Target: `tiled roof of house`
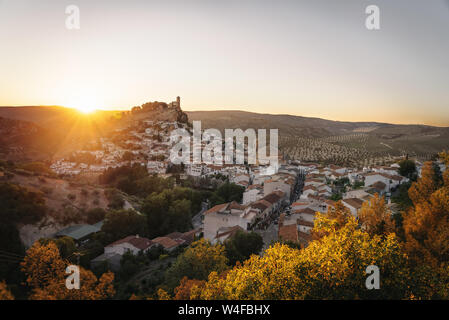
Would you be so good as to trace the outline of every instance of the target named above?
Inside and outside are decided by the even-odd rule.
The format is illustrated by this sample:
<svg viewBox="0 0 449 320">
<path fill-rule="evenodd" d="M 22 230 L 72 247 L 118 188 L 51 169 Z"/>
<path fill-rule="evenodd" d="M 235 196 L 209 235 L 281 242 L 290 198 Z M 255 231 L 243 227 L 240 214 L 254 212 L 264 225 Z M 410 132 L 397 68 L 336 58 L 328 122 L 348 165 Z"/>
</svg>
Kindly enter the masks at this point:
<svg viewBox="0 0 449 320">
<path fill-rule="evenodd" d="M 263 200 L 264 200 L 270 203 L 271 204 L 277 203 L 281 198 L 279 195 L 274 192 L 273 192 L 260 199 Z"/>
<path fill-rule="evenodd" d="M 157 237 L 157 238 L 150 240 L 154 243 L 160 244 L 162 246 L 166 249 L 169 249 L 179 245 L 180 244 L 176 241 L 168 237 Z"/>
<path fill-rule="evenodd" d="M 364 201 L 358 198 L 348 198 L 350 199 L 346 199 L 342 200 L 342 201 L 351 206 L 354 208 L 359 209 L 361 208 Z"/>
<path fill-rule="evenodd" d="M 288 225 L 283 225 L 279 227 L 279 233 L 278 231 L 279 239 L 286 241 L 292 241 L 297 242 L 298 240 L 298 234 L 297 225 L 295 224 L 292 224 Z"/>
<path fill-rule="evenodd" d="M 278 190 L 277 190 L 273 191 L 273 192 L 278 195 L 280 199 L 284 198 L 286 194 L 284 191 Z"/>
<path fill-rule="evenodd" d="M 312 190 L 316 191 L 318 189 L 314 186 L 312 185 L 308 185 L 304 187 L 303 190 L 303 191 Z"/>
<path fill-rule="evenodd" d="M 313 228 L 314 227 L 314 223 L 303 219 L 297 219 L 297 224 L 299 225 L 311 227 Z"/>
<path fill-rule="evenodd" d="M 184 233 L 177 232 L 173 232 L 171 233 L 166 235 L 166 237 L 173 239 L 175 239 L 180 238 L 183 234 Z"/>
<path fill-rule="evenodd" d="M 182 236 L 179 238 L 183 240 L 188 244 L 190 244 L 194 241 L 195 235 L 195 234 L 200 231 L 197 229 L 193 229 L 195 230 L 191 230 L 184 233 L 183 232 Z"/>
<path fill-rule="evenodd" d="M 220 204 L 213 207 L 208 210 L 203 214 L 205 215 L 211 213 L 215 213 L 217 212 L 226 210 L 227 206 L 230 204 L 228 203 L 223 203 L 225 204 Z"/>
<path fill-rule="evenodd" d="M 113 247 L 120 244 L 124 243 L 128 243 L 141 250 L 144 250 L 150 247 L 153 243 L 152 241 L 144 237 L 140 237 L 137 235 L 132 235 L 116 241 L 106 246 L 109 247 Z"/>
<path fill-rule="evenodd" d="M 386 184 L 381 181 L 378 181 L 374 183 L 371 187 L 372 187 L 379 190 L 384 190 L 386 188 Z"/>
<path fill-rule="evenodd" d="M 311 203 L 307 202 L 295 202 L 291 205 L 292 207 L 299 206 L 308 205 Z"/>
<path fill-rule="evenodd" d="M 304 244 L 308 244 L 313 238 L 311 234 L 300 231 L 298 231 L 298 238 L 299 242 L 303 243 Z"/>
<path fill-rule="evenodd" d="M 245 206 L 240 204 L 235 201 L 231 201 L 233 202 L 229 203 L 228 209 L 244 210 L 247 207 Z"/>
<path fill-rule="evenodd" d="M 308 207 L 305 208 L 296 210 L 295 209 L 294 213 L 302 213 L 306 214 L 315 215 L 316 213 L 316 211 Z"/>
</svg>

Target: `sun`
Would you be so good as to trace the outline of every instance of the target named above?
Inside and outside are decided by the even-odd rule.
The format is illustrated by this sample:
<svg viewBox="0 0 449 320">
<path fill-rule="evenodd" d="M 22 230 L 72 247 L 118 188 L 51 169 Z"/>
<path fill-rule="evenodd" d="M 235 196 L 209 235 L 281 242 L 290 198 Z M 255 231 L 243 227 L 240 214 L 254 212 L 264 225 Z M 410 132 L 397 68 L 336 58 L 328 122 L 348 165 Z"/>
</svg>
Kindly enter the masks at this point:
<svg viewBox="0 0 449 320">
<path fill-rule="evenodd" d="M 85 106 L 79 106 L 75 108 L 82 113 L 87 114 L 91 113 L 95 111 L 95 108 L 88 105 L 83 105 Z"/>
<path fill-rule="evenodd" d="M 81 97 L 77 97 L 65 104 L 65 106 L 76 110 L 84 114 L 89 114 L 95 112 L 98 107 L 99 106 L 98 101 L 94 96 L 85 96 Z"/>
</svg>

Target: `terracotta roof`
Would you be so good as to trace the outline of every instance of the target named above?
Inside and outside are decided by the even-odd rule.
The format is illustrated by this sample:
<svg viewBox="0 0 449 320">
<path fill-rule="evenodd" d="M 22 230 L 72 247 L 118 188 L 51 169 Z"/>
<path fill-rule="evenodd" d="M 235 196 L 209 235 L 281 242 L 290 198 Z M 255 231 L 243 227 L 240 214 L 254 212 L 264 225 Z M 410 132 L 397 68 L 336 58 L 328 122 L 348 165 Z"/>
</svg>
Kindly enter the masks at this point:
<svg viewBox="0 0 449 320">
<path fill-rule="evenodd" d="M 158 237 L 154 239 L 152 239 L 152 242 L 162 245 L 165 249 L 169 249 L 179 245 L 180 244 L 176 241 L 170 238 L 166 237 Z"/>
<path fill-rule="evenodd" d="M 146 238 L 137 236 L 136 235 L 132 235 L 125 238 L 116 241 L 108 245 L 107 246 L 107 247 L 111 247 L 124 243 L 128 243 L 141 250 L 144 250 L 150 247 L 153 243 L 152 241 Z"/>
<path fill-rule="evenodd" d="M 173 232 L 171 233 L 166 235 L 166 237 L 173 239 L 173 240 L 181 237 L 183 234 L 179 232 Z"/>
<path fill-rule="evenodd" d="M 401 181 L 403 178 L 402 176 L 396 175 L 392 175 L 391 178 L 393 180 Z"/>
<path fill-rule="evenodd" d="M 319 179 L 310 178 L 308 180 L 307 178 L 304 182 L 306 183 L 307 182 L 317 182 L 322 183 L 323 181 Z"/>
<path fill-rule="evenodd" d="M 302 213 L 306 214 L 315 215 L 316 213 L 316 211 L 308 207 L 305 207 L 307 208 L 295 210 L 294 213 Z"/>
<path fill-rule="evenodd" d="M 374 183 L 371 187 L 372 187 L 379 190 L 384 190 L 386 186 L 386 184 L 381 181 L 378 181 Z"/>
<path fill-rule="evenodd" d="M 295 206 L 299 206 L 308 205 L 311 203 L 307 202 L 295 202 L 290 206 L 294 207 Z"/>
<path fill-rule="evenodd" d="M 264 203 L 259 200 L 260 201 L 256 201 L 256 202 L 251 204 L 251 207 L 253 208 L 260 209 L 258 210 L 262 211 L 266 210 L 269 206 L 268 206 Z M 265 200 L 264 202 L 266 202 Z"/>
<path fill-rule="evenodd" d="M 311 185 L 307 185 L 309 186 L 305 186 L 303 189 L 303 191 L 309 190 L 313 190 L 316 191 L 317 190 L 316 187 L 315 187 Z"/>
<path fill-rule="evenodd" d="M 203 214 L 205 215 L 210 213 L 214 213 L 216 212 L 225 210 L 229 203 L 223 203 L 225 204 L 220 204 L 213 207 L 208 210 Z"/>
<path fill-rule="evenodd" d="M 280 190 L 275 190 L 274 193 L 276 194 L 281 198 L 285 196 L 286 194 L 286 193 Z"/>
<path fill-rule="evenodd" d="M 361 208 L 364 201 L 358 198 L 348 198 L 350 199 L 346 199 L 342 200 L 342 201 L 351 206 L 357 209 L 359 209 Z"/>
<path fill-rule="evenodd" d="M 195 235 L 198 231 L 198 229 L 196 229 L 183 233 L 181 237 L 179 237 L 187 243 L 187 244 L 191 244 L 194 240 Z"/>
<path fill-rule="evenodd" d="M 274 192 L 273 192 L 260 199 L 263 200 L 264 200 L 270 203 L 270 205 L 278 202 L 281 198 L 281 197 Z"/>
<path fill-rule="evenodd" d="M 332 164 L 328 167 L 334 170 L 341 169 L 342 169 L 344 168 L 339 166 Z"/>
<path fill-rule="evenodd" d="M 291 224 L 285 226 L 283 225 L 279 227 L 279 230 L 278 234 L 280 239 L 286 241 L 292 241 L 297 242 L 298 240 L 298 234 L 297 225 L 295 224 Z"/>
<path fill-rule="evenodd" d="M 243 205 L 241 205 L 235 201 L 232 201 L 229 205 L 228 209 L 232 209 L 243 210 L 247 207 Z"/>
<path fill-rule="evenodd" d="M 309 234 L 304 232 L 298 231 L 298 240 L 301 242 L 306 244 L 312 240 L 312 235 Z"/>
<path fill-rule="evenodd" d="M 297 219 L 297 224 L 299 225 L 311 227 L 313 228 L 314 227 L 314 223 L 303 219 Z"/>
</svg>

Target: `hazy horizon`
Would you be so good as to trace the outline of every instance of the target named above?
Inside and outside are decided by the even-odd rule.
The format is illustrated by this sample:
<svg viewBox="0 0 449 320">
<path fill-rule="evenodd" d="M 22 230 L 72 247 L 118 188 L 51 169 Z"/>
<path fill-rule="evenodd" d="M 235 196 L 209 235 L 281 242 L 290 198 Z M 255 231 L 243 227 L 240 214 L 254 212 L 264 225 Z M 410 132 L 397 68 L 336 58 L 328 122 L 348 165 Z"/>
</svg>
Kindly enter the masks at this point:
<svg viewBox="0 0 449 320">
<path fill-rule="evenodd" d="M 215 1 L 193 0 L 188 3 L 179 0 L 167 1 L 103 1 L 0 0 L 0 40 L 6 48 L 0 52 L 0 105 L 11 106 L 42 105 L 60 105 L 74 108 L 84 104 L 100 109 L 125 110 L 148 101 L 173 101 L 177 95 L 181 96 L 182 108 L 189 111 L 238 110 L 258 113 L 285 114 L 341 121 L 356 121 L 449 126 L 449 58 L 449 0 L 418 1 L 400 0 L 386 2 L 381 0 L 307 1 Z M 65 29 L 66 5 L 79 6 L 81 27 L 78 31 Z M 367 5 L 379 5 L 381 30 L 369 31 L 365 26 Z"/>
<path fill-rule="evenodd" d="M 276 116 L 289 116 L 309 118 L 314 118 L 331 121 L 346 122 L 355 122 L 353 123 L 361 122 L 382 123 L 386 124 L 401 125 L 421 125 L 438 127 L 445 128 L 449 128 L 449 125 L 438 125 L 422 123 L 400 123 L 380 121 L 358 120 L 337 120 L 324 117 L 320 117 L 308 116 L 296 114 L 279 113 L 271 112 L 261 112 L 251 111 L 240 109 L 215 109 L 211 108 L 210 110 L 194 110 L 186 109 L 182 107 L 183 112 L 245 112 L 249 113 L 269 115 Z M 76 111 L 76 108 L 72 108 L 64 106 L 56 105 L 36 105 L 24 106 L 19 105 L 15 106 L 0 106 L 0 108 L 16 108 L 39 107 L 56 107 L 70 109 Z M 130 108 L 112 109 L 97 109 L 96 111 L 112 112 L 129 111 L 131 110 L 131 106 Z"/>
</svg>

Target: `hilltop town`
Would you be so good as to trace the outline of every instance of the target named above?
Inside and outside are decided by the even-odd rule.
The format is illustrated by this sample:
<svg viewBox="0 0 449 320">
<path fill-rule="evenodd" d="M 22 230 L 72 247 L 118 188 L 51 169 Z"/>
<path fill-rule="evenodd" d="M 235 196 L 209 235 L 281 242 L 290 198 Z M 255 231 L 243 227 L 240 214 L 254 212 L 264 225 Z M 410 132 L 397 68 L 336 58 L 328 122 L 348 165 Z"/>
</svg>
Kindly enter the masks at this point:
<svg viewBox="0 0 449 320">
<path fill-rule="evenodd" d="M 349 162 L 354 165 L 342 165 L 340 161 L 332 164 L 332 157 L 322 157 L 322 161 L 314 161 L 302 152 L 280 153 L 275 166 L 261 162 L 236 164 L 236 155 L 224 163 L 199 163 L 173 164 L 170 159 L 170 153 L 175 142 L 170 137 L 175 130 L 194 131 L 192 124 L 181 108 L 181 100 L 178 96 L 174 102 L 149 102 L 122 113 L 114 123 L 111 130 L 95 135 L 80 148 L 41 162 L 17 163 L 3 160 L 0 164 L 0 177 L 7 204 L 17 198 L 23 197 L 25 211 L 34 213 L 6 225 L 20 237 L 14 240 L 27 248 L 37 242 L 54 241 L 70 252 L 69 260 L 100 274 L 109 270 L 119 275 L 118 298 L 128 298 L 137 291 L 146 296 L 155 297 L 160 287 L 172 292 L 177 285 L 182 285 L 181 279 L 173 275 L 176 262 L 189 250 L 196 250 L 197 246 L 226 246 L 228 255 L 235 241 L 249 241 L 253 246 L 249 254 L 257 254 L 262 257 L 270 246 L 279 243 L 299 248 L 307 248 L 314 239 L 313 230 L 318 216 L 343 208 L 358 221 L 363 205 L 382 197 L 392 218 L 400 214 L 403 209 L 403 199 L 413 180 L 421 178 L 424 163 L 418 159 L 405 156 L 386 156 L 380 164 Z M 447 166 L 435 157 L 433 164 L 440 173 L 445 172 Z M 227 257 L 234 264 L 250 257 L 245 255 Z M 207 140 L 201 140 L 201 152 L 208 146 Z M 244 155 L 248 155 L 248 145 L 244 144 Z M 328 149 L 318 149 L 321 155 Z M 404 166 L 412 166 L 404 171 Z"/>
<path fill-rule="evenodd" d="M 255 231 L 263 237 L 266 248 L 274 241 L 291 241 L 306 246 L 311 238 L 310 232 L 317 212 L 326 213 L 339 200 L 355 217 L 365 201 L 369 201 L 375 194 L 385 197 L 393 212 L 397 209 L 391 200 L 402 184 L 409 182 L 409 178 L 399 175 L 398 170 L 401 157 L 391 158 L 389 164 L 358 168 L 308 162 L 292 159 L 287 160 L 279 157 L 280 165 L 273 174 L 267 174 L 267 166 L 262 165 L 212 164 L 187 164 L 174 170 L 175 165 L 170 162 L 169 155 L 173 143 L 170 139 L 170 133 L 174 130 L 182 128 L 192 130 L 187 117 L 181 110 L 179 96 L 176 101 L 167 104 L 161 103 L 147 103 L 130 111 L 138 116 L 127 122 L 128 125 L 116 130 L 108 137 L 101 137 L 89 144 L 88 149 L 75 152 L 66 158 L 58 159 L 51 164 L 50 168 L 61 177 L 90 179 L 98 177 L 106 170 L 128 166 L 141 166 L 150 174 L 166 177 L 172 176 L 174 171 L 179 179 L 186 180 L 214 179 L 219 181 L 218 185 L 227 182 L 240 186 L 243 190 L 241 203 L 234 201 L 220 204 L 210 207 L 210 201 L 203 202 L 201 211 L 195 214 L 192 220 L 194 228 L 188 234 L 201 235 L 212 243 L 222 243 L 239 231 Z M 112 252 L 124 254 L 123 245 L 128 244 L 132 251 L 146 250 L 159 242 L 165 249 L 171 250 L 183 243 L 184 235 L 177 233 L 161 238 L 143 240 L 138 235 L 130 235 L 111 245 L 120 247 L 117 252 L 106 246 L 105 254 L 93 261 L 108 261 L 109 257 L 117 258 Z M 74 231 L 70 229 L 56 234 L 71 235 Z M 418 177 L 422 166 L 422 162 L 416 161 Z M 148 109 L 152 112 L 150 118 L 144 114 Z M 101 228 L 90 228 L 91 232 L 98 232 Z M 441 171 L 445 170 L 444 164 L 440 163 Z M 79 225 L 80 230 L 86 226 Z M 140 245 L 133 245 L 134 241 Z M 203 141 L 202 148 L 206 147 Z"/>
</svg>

